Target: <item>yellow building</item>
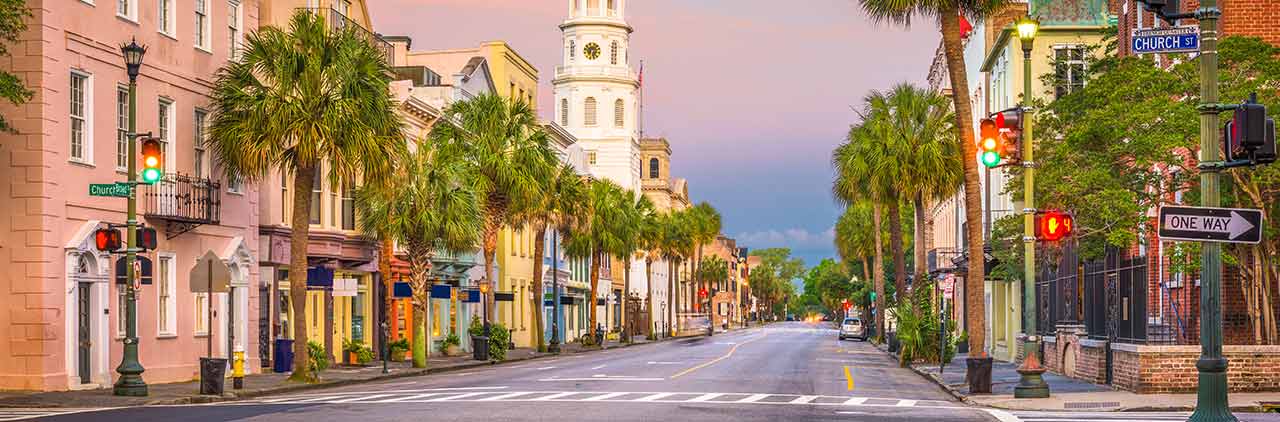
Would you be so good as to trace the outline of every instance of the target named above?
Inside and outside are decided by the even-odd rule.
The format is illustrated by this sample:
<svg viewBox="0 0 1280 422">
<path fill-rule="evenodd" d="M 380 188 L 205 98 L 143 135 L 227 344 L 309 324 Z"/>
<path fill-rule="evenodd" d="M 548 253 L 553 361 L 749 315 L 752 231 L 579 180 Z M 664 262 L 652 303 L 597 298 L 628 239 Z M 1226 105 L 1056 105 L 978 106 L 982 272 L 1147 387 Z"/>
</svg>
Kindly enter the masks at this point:
<svg viewBox="0 0 1280 422">
<path fill-rule="evenodd" d="M 512 340 L 518 347 L 529 347 L 533 345 L 534 327 L 533 320 L 536 308 L 542 299 L 532 291 L 534 267 L 533 243 L 536 235 L 530 227 L 519 230 L 506 228 L 500 232 L 495 257 L 498 283 L 495 287 L 495 319 L 511 330 Z M 538 70 L 504 41 L 490 41 L 473 48 L 427 51 L 410 51 L 403 53 L 405 65 L 429 67 L 441 73 L 462 69 L 476 58 L 481 56 L 487 64 L 494 91 L 500 96 L 526 101 L 536 108 L 538 77 Z"/>
</svg>

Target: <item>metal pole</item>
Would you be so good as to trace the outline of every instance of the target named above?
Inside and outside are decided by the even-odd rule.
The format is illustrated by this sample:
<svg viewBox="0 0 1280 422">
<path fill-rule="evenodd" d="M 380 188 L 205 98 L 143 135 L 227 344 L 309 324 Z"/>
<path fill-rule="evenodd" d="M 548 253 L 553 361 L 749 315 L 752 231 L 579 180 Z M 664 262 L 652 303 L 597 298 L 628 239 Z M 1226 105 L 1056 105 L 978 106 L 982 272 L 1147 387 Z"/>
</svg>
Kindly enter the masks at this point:
<svg viewBox="0 0 1280 422">
<path fill-rule="evenodd" d="M 1023 39 L 1022 43 L 1023 59 L 1023 111 L 1022 158 L 1024 170 L 1024 271 L 1023 290 L 1024 294 L 1023 329 L 1025 335 L 1023 364 L 1016 370 L 1020 375 L 1019 385 L 1015 387 L 1015 398 L 1049 398 L 1050 390 L 1042 375 L 1045 371 L 1040 361 L 1039 351 L 1040 341 L 1037 334 L 1036 319 L 1037 302 L 1035 294 L 1035 251 L 1034 218 L 1036 210 L 1034 199 L 1034 179 L 1035 165 L 1033 157 L 1033 114 L 1031 110 L 1032 89 L 1031 62 L 1031 54 L 1034 41 Z"/>
<path fill-rule="evenodd" d="M 560 329 L 561 307 L 561 298 L 559 285 L 558 268 L 558 232 L 553 230 L 552 249 L 553 289 L 553 308 L 552 335 L 548 349 L 552 353 L 560 353 L 560 338 L 559 333 Z"/>
<path fill-rule="evenodd" d="M 213 312 L 213 302 L 212 304 L 213 294 L 212 261 L 206 261 L 206 273 L 208 288 L 206 295 L 207 321 L 207 353 L 206 357 L 213 358 L 212 349 L 213 335 L 214 331 L 212 326 Z"/>
<path fill-rule="evenodd" d="M 139 275 L 134 270 L 137 252 L 141 250 L 137 246 L 137 218 L 136 189 L 138 184 L 136 180 L 136 96 L 136 75 L 131 74 L 128 88 L 129 112 L 127 152 L 127 182 L 130 188 L 127 200 L 127 246 L 126 253 L 127 279 L 124 287 L 126 294 L 126 335 L 123 341 L 123 355 L 121 363 L 116 370 L 120 375 L 113 389 L 113 394 L 120 396 L 148 396 L 148 387 L 141 375 L 145 370 L 138 360 L 138 341 L 136 327 L 136 291 L 133 284 Z"/>
<path fill-rule="evenodd" d="M 1228 406 L 1227 368 L 1229 363 L 1222 355 L 1221 272 L 1221 248 L 1218 242 L 1204 242 L 1202 246 L 1200 305 L 1201 356 L 1195 365 L 1198 371 L 1197 406 L 1189 421 L 1236 421 Z M 1201 38 L 1200 68 L 1201 74 L 1201 125 L 1200 130 L 1202 163 L 1219 161 L 1219 110 L 1213 106 L 1219 100 L 1218 81 L 1217 23 L 1221 12 L 1217 7 L 1217 0 L 1202 0 L 1196 15 L 1200 22 Z M 1209 167 L 1201 170 L 1201 187 L 1202 205 L 1208 207 L 1220 206 L 1218 167 Z"/>
</svg>

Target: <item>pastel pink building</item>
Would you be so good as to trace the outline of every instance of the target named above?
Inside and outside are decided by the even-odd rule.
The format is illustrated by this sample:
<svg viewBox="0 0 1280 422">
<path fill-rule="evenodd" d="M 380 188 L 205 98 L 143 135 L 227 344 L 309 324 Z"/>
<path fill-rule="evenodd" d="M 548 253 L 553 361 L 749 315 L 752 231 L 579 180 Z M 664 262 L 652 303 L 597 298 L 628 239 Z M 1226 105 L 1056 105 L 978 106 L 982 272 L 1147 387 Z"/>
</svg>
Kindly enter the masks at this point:
<svg viewBox="0 0 1280 422">
<path fill-rule="evenodd" d="M 127 159 L 123 134 L 127 123 L 127 76 L 119 46 L 133 38 L 148 48 L 137 84 L 137 129 L 164 139 L 166 179 L 154 186 L 138 189 L 140 221 L 158 230 L 158 249 L 144 254 L 154 262 L 154 282 L 142 286 L 138 296 L 138 334 L 145 381 L 153 383 L 193 379 L 198 373 L 198 359 L 211 349 L 214 356 L 226 357 L 234 350 L 246 350 L 246 368 L 254 372 L 260 367 L 258 254 L 260 209 L 256 189 L 228 179 L 199 146 L 208 117 L 208 94 L 216 72 L 228 59 L 248 29 L 258 28 L 259 0 L 27 0 L 33 14 L 24 33 L 0 65 L 17 75 L 35 95 L 18 108 L 6 103 L 0 110 L 18 131 L 0 135 L 0 340 L 0 389 L 55 390 L 102 387 L 112 384 L 121 356 L 124 327 L 121 288 L 114 282 L 115 256 L 94 249 L 93 231 L 110 223 L 125 224 L 125 199 L 89 196 L 88 184 L 124 181 Z M 210 250 L 232 267 L 232 292 L 213 294 L 214 318 L 207 322 L 209 302 L 204 294 L 191 293 L 188 275 L 198 257 Z"/>
</svg>

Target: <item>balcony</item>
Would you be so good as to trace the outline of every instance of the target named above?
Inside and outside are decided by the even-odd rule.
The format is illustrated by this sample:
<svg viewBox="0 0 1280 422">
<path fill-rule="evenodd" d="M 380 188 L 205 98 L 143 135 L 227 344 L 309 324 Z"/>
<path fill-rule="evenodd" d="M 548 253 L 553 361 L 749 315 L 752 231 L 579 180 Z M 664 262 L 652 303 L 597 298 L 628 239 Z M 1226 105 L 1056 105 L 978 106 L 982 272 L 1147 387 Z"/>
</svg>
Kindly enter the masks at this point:
<svg viewBox="0 0 1280 422">
<path fill-rule="evenodd" d="M 149 220 L 160 220 L 165 222 L 167 238 L 172 238 L 204 224 L 219 224 L 220 220 L 221 195 L 220 183 L 213 180 L 178 174 L 170 174 L 154 185 L 140 184 L 138 196 L 145 217 Z"/>
<path fill-rule="evenodd" d="M 394 50 L 391 44 L 380 36 L 363 27 L 336 9 L 315 7 L 315 8 L 302 7 L 295 9 L 318 15 L 324 18 L 329 25 L 329 30 L 341 30 L 349 27 L 360 37 L 366 40 L 376 49 L 383 52 L 389 66 L 396 66 L 395 59 Z"/>
<path fill-rule="evenodd" d="M 617 65 L 573 65 L 569 66 L 556 66 L 556 79 L 568 77 L 611 77 L 635 80 L 637 75 L 632 69 L 627 66 Z"/>
</svg>

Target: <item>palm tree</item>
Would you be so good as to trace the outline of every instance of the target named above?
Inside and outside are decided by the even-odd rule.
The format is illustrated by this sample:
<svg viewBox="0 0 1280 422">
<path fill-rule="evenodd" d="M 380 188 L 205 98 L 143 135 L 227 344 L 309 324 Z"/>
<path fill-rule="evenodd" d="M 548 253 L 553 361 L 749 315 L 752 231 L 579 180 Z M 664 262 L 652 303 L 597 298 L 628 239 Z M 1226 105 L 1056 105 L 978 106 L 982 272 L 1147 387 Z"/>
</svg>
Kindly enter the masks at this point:
<svg viewBox="0 0 1280 422">
<path fill-rule="evenodd" d="M 463 152 L 463 159 L 477 179 L 477 186 L 484 217 L 484 222 L 481 240 L 485 275 L 482 281 L 490 284 L 490 293 L 484 299 L 487 305 L 486 321 L 491 320 L 494 310 L 492 293 L 495 281 L 494 262 L 499 232 L 505 227 L 520 226 L 528 217 L 519 207 L 534 203 L 554 169 L 555 158 L 549 146 L 547 138 L 537 120 L 536 114 L 528 103 L 521 99 L 511 100 L 492 94 L 484 94 L 470 99 L 453 103 L 444 111 L 442 120 L 460 122 L 456 125 L 436 125 L 431 133 L 433 138 L 455 146 Z"/>
<path fill-rule="evenodd" d="M 628 306 L 631 295 L 630 284 L 630 270 L 632 261 L 637 253 L 643 254 L 642 242 L 639 238 L 640 233 L 647 221 L 656 211 L 652 202 L 646 196 L 635 194 L 628 194 L 631 198 L 624 198 L 621 210 L 625 215 L 618 228 L 623 237 L 625 244 L 621 254 L 615 256 L 623 261 L 624 267 L 623 313 L 622 342 L 631 342 L 634 328 L 628 320 L 627 315 L 630 311 Z"/>
<path fill-rule="evenodd" d="M 901 203 L 908 185 L 910 170 L 914 163 L 907 160 L 911 157 L 910 144 L 902 130 L 895 98 L 891 93 L 874 90 L 865 97 L 866 109 L 861 113 L 868 136 L 864 140 L 877 143 L 874 147 L 883 153 L 876 159 L 883 161 L 877 164 L 883 169 L 892 169 L 895 177 L 884 180 L 891 185 L 883 190 L 884 205 L 888 214 L 890 243 L 894 268 L 894 282 L 896 295 L 903 295 L 906 291 L 906 277 L 904 243 L 901 221 Z"/>
<path fill-rule="evenodd" d="M 961 39 L 960 19 L 962 15 L 976 21 L 1003 9 L 1013 2 L 1012 0 L 859 0 L 863 9 L 877 22 L 891 22 L 909 27 L 913 18 L 919 16 L 938 19 L 951 86 L 956 123 L 954 129 L 963 149 L 963 168 L 969 264 L 968 274 L 973 275 L 966 278 L 966 317 L 971 349 L 977 357 L 985 357 L 985 311 L 983 301 L 983 278 L 975 275 L 983 273 L 983 242 L 979 177 L 976 160 L 977 152 L 973 131 L 971 101 Z"/>
<path fill-rule="evenodd" d="M 668 300 L 669 304 L 668 329 L 669 336 L 676 332 L 677 325 L 676 316 L 680 301 L 679 287 L 680 283 L 678 270 L 684 260 L 691 256 L 693 245 L 692 227 L 690 211 L 686 210 L 672 212 L 663 219 L 661 249 L 663 258 L 668 262 L 669 270 Z"/>
<path fill-rule="evenodd" d="M 628 216 L 624 209 L 630 195 L 618 185 L 606 179 L 600 179 L 589 182 L 584 208 L 580 210 L 578 220 L 566 238 L 566 252 L 571 256 L 578 258 L 589 258 L 590 264 L 589 330 L 594 330 L 598 320 L 598 284 L 602 263 L 605 259 L 631 253 L 627 223 L 625 220 Z M 594 341 L 602 340 L 589 336 Z"/>
<path fill-rule="evenodd" d="M 837 252 L 844 261 L 859 261 L 863 269 L 863 281 L 871 281 L 871 267 L 869 261 L 874 253 L 874 237 L 870 203 L 860 201 L 850 205 L 844 212 L 838 220 L 835 227 L 835 245 Z"/>
<path fill-rule="evenodd" d="M 729 274 L 728 263 L 718 255 L 712 255 L 704 258 L 699 265 L 699 269 L 698 278 L 705 284 L 711 286 L 715 286 L 715 290 L 723 290 L 723 284 L 728 280 Z"/>
<path fill-rule="evenodd" d="M 647 211 L 638 213 L 636 225 L 636 247 L 645 263 L 646 288 L 646 302 L 650 333 L 646 337 L 650 340 L 656 340 L 656 328 L 652 321 L 654 313 L 652 267 L 655 260 L 661 259 L 662 255 L 664 226 L 667 222 L 669 215 L 658 214 L 651 204 Z"/>
<path fill-rule="evenodd" d="M 715 208 L 706 202 L 702 202 L 691 208 L 692 233 L 696 251 L 693 261 L 692 273 L 698 283 L 695 290 L 699 292 L 707 287 L 702 281 L 696 279 L 700 269 L 704 246 L 716 240 L 722 228 L 721 216 Z M 702 303 L 699 298 L 695 303 L 695 309 L 701 310 Z M 693 297 L 697 297 L 696 291 Z"/>
<path fill-rule="evenodd" d="M 391 172 L 391 159 L 405 148 L 402 132 L 403 125 L 388 89 L 391 71 L 383 54 L 351 29 L 331 30 L 322 17 L 306 12 L 294 13 L 287 30 L 268 26 L 247 36 L 242 56 L 219 71 L 211 94 L 213 114 L 207 146 L 227 174 L 235 174 L 250 182 L 262 179 L 277 168 L 293 176 L 290 296 L 294 313 L 294 354 L 300 357 L 308 356 L 306 328 L 306 277 L 308 262 L 309 219 L 313 184 L 323 174 L 332 182 L 357 180 L 358 175 L 371 182 L 386 180 Z M 291 380 L 313 381 L 315 376 L 308 371 L 308 358 L 295 359 Z"/>
<path fill-rule="evenodd" d="M 427 320 L 432 259 L 437 253 L 459 254 L 473 250 L 479 238 L 482 217 L 472 175 L 468 174 L 468 168 L 458 157 L 458 151 L 428 140 L 417 144 L 417 148 L 402 161 L 394 174 L 397 184 L 367 185 L 358 191 L 356 205 L 362 230 L 382 234 L 405 248 L 407 260 L 410 266 L 410 283 L 413 288 L 414 326 L 413 367 L 423 368 L 427 363 Z"/>
<path fill-rule="evenodd" d="M 838 174 L 832 189 L 835 199 L 847 207 L 862 201 L 870 203 L 873 227 L 882 228 L 883 207 L 898 207 L 897 201 L 889 202 L 893 197 L 894 185 L 900 175 L 901 167 L 892 162 L 893 150 L 885 140 L 885 125 L 881 122 L 866 119 L 865 114 L 863 123 L 852 127 L 845 143 L 839 146 L 833 154 L 833 164 Z M 877 337 L 884 334 L 884 280 L 881 230 L 873 230 L 874 253 L 872 282 L 876 293 L 875 304 Z"/>
<path fill-rule="evenodd" d="M 581 176 L 577 174 L 573 167 L 566 164 L 558 166 L 529 207 L 527 214 L 536 234 L 534 245 L 534 272 L 533 287 L 534 295 L 532 307 L 535 311 L 534 326 L 536 348 L 540 352 L 546 352 L 544 340 L 546 329 L 543 325 L 544 317 L 542 317 L 544 284 L 542 258 L 545 252 L 546 235 L 548 228 L 561 231 L 571 225 L 585 194 L 585 185 Z"/>
</svg>

